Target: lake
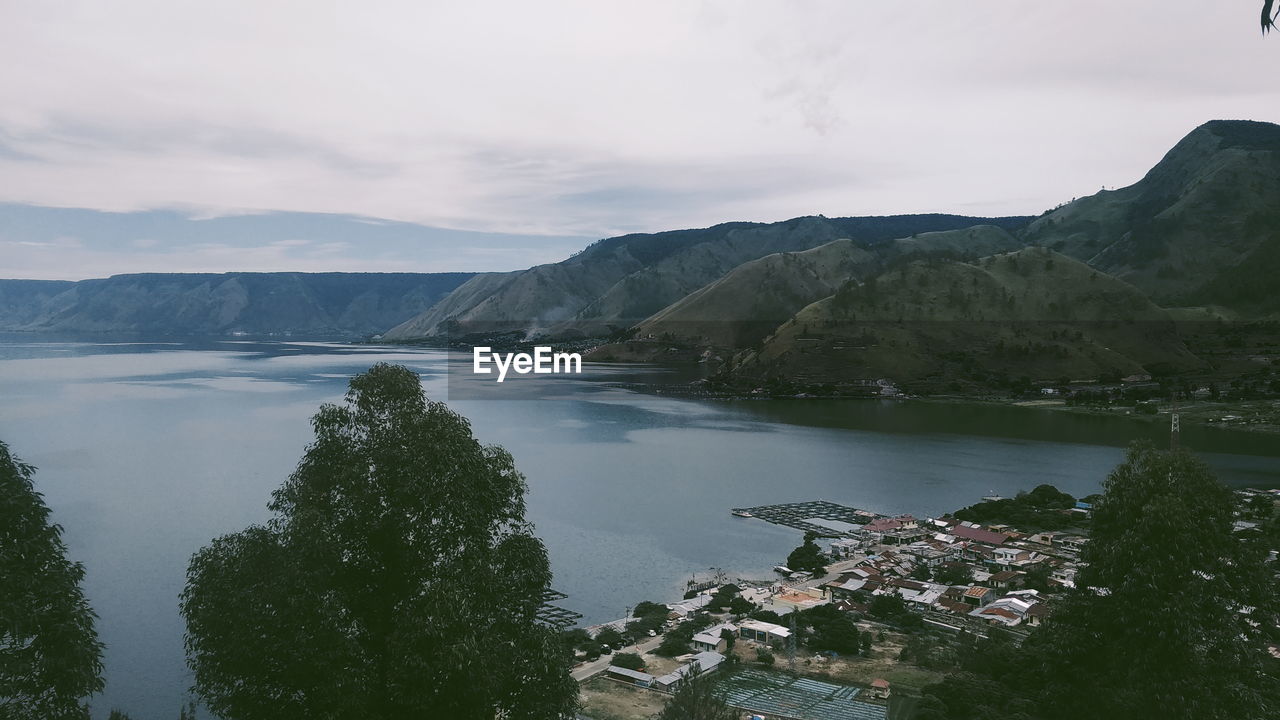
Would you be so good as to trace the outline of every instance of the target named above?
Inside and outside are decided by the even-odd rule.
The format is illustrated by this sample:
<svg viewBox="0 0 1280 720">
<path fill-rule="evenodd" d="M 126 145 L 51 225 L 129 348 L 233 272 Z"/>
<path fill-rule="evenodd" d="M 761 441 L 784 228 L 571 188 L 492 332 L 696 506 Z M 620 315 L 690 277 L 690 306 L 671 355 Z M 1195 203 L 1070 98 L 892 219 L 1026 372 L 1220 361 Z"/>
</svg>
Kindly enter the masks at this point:
<svg viewBox="0 0 1280 720">
<path fill-rule="evenodd" d="M 450 405 L 470 419 L 478 438 L 508 448 L 529 482 L 528 514 L 550 551 L 558 589 L 571 596 L 561 604 L 596 622 L 614 619 L 639 600 L 675 600 L 692 573 L 764 574 L 800 541 L 799 532 L 729 515 L 730 507 L 824 499 L 887 513 L 939 514 L 975 502 L 984 494 L 1011 494 L 1047 482 L 1078 496 L 1095 492 L 1132 437 L 1162 437 L 1165 428 L 1125 420 L 1007 407 L 856 400 L 699 400 L 638 393 L 615 384 L 636 379 L 635 368 L 590 365 L 583 376 L 542 380 L 555 385 L 536 399 L 457 400 Z M 310 439 L 309 418 L 321 403 L 341 401 L 348 377 L 381 360 L 417 369 L 431 398 L 443 399 L 448 389 L 445 354 L 431 350 L 298 341 L 204 340 L 153 342 L 55 341 L 29 335 L 0 337 L 0 436 L 17 456 L 38 467 L 36 482 L 64 529 L 71 556 L 86 566 L 85 586 L 105 644 L 107 690 L 94 701 L 95 718 L 118 706 L 138 720 L 175 718 L 188 684 L 177 604 L 189 555 L 215 537 L 267 519 L 269 494 L 288 476 Z M 1280 484 L 1280 458 L 1259 456 L 1279 443 L 1243 433 L 1186 428 L 1183 443 L 1202 451 L 1224 480 L 1234 484 Z"/>
</svg>

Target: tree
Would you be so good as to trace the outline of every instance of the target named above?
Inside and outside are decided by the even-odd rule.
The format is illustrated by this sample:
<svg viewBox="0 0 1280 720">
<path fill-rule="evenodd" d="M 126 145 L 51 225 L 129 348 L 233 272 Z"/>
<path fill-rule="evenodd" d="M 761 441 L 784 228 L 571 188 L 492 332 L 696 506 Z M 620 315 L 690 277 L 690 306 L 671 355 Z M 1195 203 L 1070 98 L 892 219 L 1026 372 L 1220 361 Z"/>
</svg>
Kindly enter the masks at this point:
<svg viewBox="0 0 1280 720">
<path fill-rule="evenodd" d="M 612 664 L 615 666 L 638 671 L 644 669 L 646 665 L 644 660 L 639 654 L 633 653 L 617 653 L 612 660 Z"/>
<path fill-rule="evenodd" d="M 610 627 L 606 627 L 599 631 L 595 637 L 596 641 L 604 645 L 607 645 L 615 649 L 620 647 L 625 644 L 622 634 Z"/>
<path fill-rule="evenodd" d="M 1264 0 L 1261 16 L 1261 22 L 1262 30 L 1264 34 L 1273 29 L 1278 15 L 1272 11 L 1274 0 Z"/>
<path fill-rule="evenodd" d="M 94 626 L 95 616 L 82 592 L 83 565 L 68 560 L 59 525 L 50 522 L 50 511 L 32 480 L 35 469 L 12 456 L 7 445 L 0 441 L 0 718 L 88 718 L 87 697 L 103 689 L 101 649 Z"/>
<path fill-rule="evenodd" d="M 739 720 L 741 713 L 727 705 L 723 698 L 714 692 L 714 687 L 707 676 L 694 672 L 685 681 L 664 707 L 656 720 Z"/>
<path fill-rule="evenodd" d="M 1041 654 L 1046 672 L 1045 699 L 1053 717 L 1079 717 L 1083 711 L 1096 718 L 1138 717 L 1158 709 L 1168 718 L 1231 718 L 1272 716 L 1280 705 L 1274 678 L 1267 678 L 1266 645 L 1276 640 L 1277 605 L 1263 551 L 1234 537 L 1232 527 L 1235 505 L 1231 492 L 1219 483 L 1205 464 L 1185 451 L 1158 451 L 1148 442 L 1133 445 L 1126 459 L 1107 479 L 1102 499 L 1094 506 L 1092 531 L 1077 578 L 1078 590 L 1068 594 L 1031 648 Z"/>
<path fill-rule="evenodd" d="M 568 714 L 576 707 L 576 685 L 568 673 L 569 653 L 559 635 L 535 621 L 551 578 L 546 551 L 524 518 L 525 482 L 506 450 L 476 442 L 465 419 L 423 394 L 418 376 L 407 368 L 380 364 L 351 380 L 344 405 L 324 405 L 313 418 L 315 437 L 293 474 L 273 495 L 271 522 L 216 539 L 192 557 L 180 606 L 187 623 L 187 652 L 197 694 L 214 713 L 228 720 L 289 717 L 354 717 L 384 719 L 436 715 L 458 718 L 547 718 Z"/>
<path fill-rule="evenodd" d="M 969 584 L 973 578 L 972 567 L 961 563 L 948 563 L 939 567 L 935 575 L 935 579 L 938 583 L 951 586 Z"/>
<path fill-rule="evenodd" d="M 826 557 L 822 552 L 816 542 L 818 535 L 812 532 L 806 532 L 803 544 L 791 552 L 787 559 L 787 567 L 796 571 L 809 571 L 816 577 L 822 577 L 826 570 Z"/>
</svg>

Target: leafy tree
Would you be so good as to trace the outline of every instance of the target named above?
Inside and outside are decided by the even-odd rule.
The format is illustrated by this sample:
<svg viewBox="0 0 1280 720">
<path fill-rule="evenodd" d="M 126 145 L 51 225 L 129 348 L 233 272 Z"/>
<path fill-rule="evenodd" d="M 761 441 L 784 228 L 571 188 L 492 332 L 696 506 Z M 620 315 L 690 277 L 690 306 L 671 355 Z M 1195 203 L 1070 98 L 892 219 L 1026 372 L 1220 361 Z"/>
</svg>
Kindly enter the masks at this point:
<svg viewBox="0 0 1280 720">
<path fill-rule="evenodd" d="M 50 512 L 33 483 L 34 468 L 12 456 L 7 445 L 0 441 L 0 718 L 88 718 L 87 697 L 103 689 L 101 649 L 94 626 L 95 616 L 79 587 L 84 574 L 83 566 L 67 559 L 60 526 L 50 522 Z"/>
<path fill-rule="evenodd" d="M 822 577 L 826 571 L 826 557 L 822 552 L 816 541 L 819 536 L 815 533 L 806 531 L 803 544 L 791 552 L 787 559 L 787 567 L 796 571 L 809 571 L 816 577 Z"/>
<path fill-rule="evenodd" d="M 749 618 L 774 624 L 781 624 L 781 616 L 774 611 L 763 609 L 758 609 L 749 613 Z"/>
<path fill-rule="evenodd" d="M 666 704 L 661 713 L 657 716 L 657 720 L 739 720 L 740 713 L 726 704 L 723 698 L 714 691 L 714 686 L 707 676 L 692 673 Z"/>
<path fill-rule="evenodd" d="M 637 604 L 632 612 L 633 616 L 640 618 L 646 618 L 655 616 L 665 620 L 670 611 L 666 605 L 647 601 L 642 601 Z"/>
<path fill-rule="evenodd" d="M 691 649 L 689 638 L 679 636 L 672 633 L 667 633 L 659 645 L 652 653 L 664 657 L 674 657 L 689 653 Z"/>
<path fill-rule="evenodd" d="M 187 622 L 187 652 L 197 694 L 213 712 L 228 720 L 291 717 L 354 717 L 382 719 L 437 715 L 459 718 L 546 718 L 568 714 L 576 707 L 576 685 L 568 673 L 569 656 L 558 634 L 536 623 L 535 616 L 551 578 L 545 549 L 524 518 L 524 480 L 506 451 L 476 442 L 465 419 L 423 394 L 418 376 L 407 368 L 381 364 L 352 379 L 344 406 L 326 405 L 312 418 L 316 437 L 290 478 L 275 493 L 270 506 L 276 515 L 269 523 L 216 539 L 192 558 L 180 608 Z"/>
<path fill-rule="evenodd" d="M 735 596 L 730 602 L 729 607 L 729 611 L 735 615 L 746 615 L 755 609 L 755 604 L 740 596 Z"/>
<path fill-rule="evenodd" d="M 600 643 L 615 648 L 621 647 L 625 642 L 621 633 L 611 627 L 606 627 L 599 631 L 595 637 L 595 640 Z"/>
<path fill-rule="evenodd" d="M 732 651 L 735 646 L 737 638 L 738 636 L 731 630 L 726 628 L 721 630 L 720 637 L 726 641 L 726 650 Z"/>
<path fill-rule="evenodd" d="M 940 566 L 935 575 L 936 582 L 951 586 L 969 584 L 973 578 L 972 568 L 967 565 L 960 563 L 950 563 Z"/>
<path fill-rule="evenodd" d="M 770 649 L 763 647 L 759 647 L 756 651 L 756 661 L 765 665 L 773 665 L 775 661 L 774 655 Z"/>
<path fill-rule="evenodd" d="M 617 653 L 612 660 L 612 664 L 615 666 L 638 671 L 644 669 L 646 665 L 644 660 L 639 654 L 633 653 Z"/>
<path fill-rule="evenodd" d="M 1053 717 L 1078 717 L 1085 712 L 1097 718 L 1138 717 L 1159 708 L 1167 718 L 1237 718 L 1272 716 L 1280 705 L 1275 679 L 1267 677 L 1266 643 L 1274 642 L 1278 615 L 1272 577 L 1261 551 L 1233 536 L 1234 498 L 1203 462 L 1184 451 L 1158 451 L 1148 442 L 1133 445 L 1126 459 L 1106 480 L 1104 496 L 1093 509 L 1093 527 L 1077 580 L 1078 589 L 1068 595 L 1035 643 L 1047 668 L 1045 695 Z"/>
<path fill-rule="evenodd" d="M 1280 706 L 1274 663 L 1265 650 L 1274 641 L 1279 613 L 1264 549 L 1256 543 L 1242 541 L 1231 532 L 1235 505 L 1232 494 L 1216 480 L 1205 464 L 1185 451 L 1158 451 L 1149 443 L 1137 443 L 1107 479 L 1103 496 L 1094 503 L 1091 539 L 1083 553 L 1076 589 L 1066 594 L 1045 626 L 1030 636 L 1020 648 L 994 633 L 962 661 L 963 669 L 923 692 L 944 704 L 949 718 L 1036 717 L 1051 720 L 1085 717 L 1107 720 L 1158 715 L 1173 720 L 1272 717 Z"/>
</svg>

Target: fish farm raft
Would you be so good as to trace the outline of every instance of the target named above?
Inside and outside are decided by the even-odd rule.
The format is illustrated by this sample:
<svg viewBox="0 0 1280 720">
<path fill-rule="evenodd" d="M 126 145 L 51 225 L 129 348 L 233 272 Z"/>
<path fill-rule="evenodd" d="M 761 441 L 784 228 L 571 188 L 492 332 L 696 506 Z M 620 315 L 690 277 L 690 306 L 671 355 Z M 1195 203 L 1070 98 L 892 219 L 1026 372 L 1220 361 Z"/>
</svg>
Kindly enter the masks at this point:
<svg viewBox="0 0 1280 720">
<path fill-rule="evenodd" d="M 732 509 L 732 514 L 737 517 L 756 518 L 775 524 L 794 528 L 806 532 L 813 532 L 823 537 L 845 537 L 856 533 L 861 526 L 883 516 L 872 512 L 825 501 L 818 501 L 770 505 Z"/>
</svg>

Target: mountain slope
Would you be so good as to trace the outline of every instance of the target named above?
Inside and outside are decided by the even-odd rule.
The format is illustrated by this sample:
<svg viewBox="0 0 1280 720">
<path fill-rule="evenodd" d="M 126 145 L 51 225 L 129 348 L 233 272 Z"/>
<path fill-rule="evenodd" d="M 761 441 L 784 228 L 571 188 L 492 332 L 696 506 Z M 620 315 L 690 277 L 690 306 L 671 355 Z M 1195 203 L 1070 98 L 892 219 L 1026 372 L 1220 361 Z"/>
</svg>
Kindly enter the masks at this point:
<svg viewBox="0 0 1280 720">
<path fill-rule="evenodd" d="M 1028 218 L 986 219 L 947 215 L 913 215 L 888 217 L 846 218 L 805 217 L 777 223 L 730 223 L 703 229 L 631 235 L 603 240 L 565 261 L 488 279 L 477 278 L 472 285 L 460 288 L 426 313 L 386 333 L 388 339 L 403 340 L 446 333 L 451 330 L 463 332 L 510 328 L 551 335 L 598 334 L 631 326 L 712 281 L 741 264 L 777 252 L 803 251 L 845 237 L 865 247 L 922 232 L 963 228 L 990 222 L 1012 229 L 1024 225 Z"/>
<path fill-rule="evenodd" d="M 1179 340 L 1170 316 L 1134 287 L 1062 255 L 1040 248 L 1030 248 L 969 263 L 929 260 L 915 261 L 860 285 L 851 282 L 833 295 L 807 306 L 766 340 L 760 350 L 741 354 L 735 361 L 735 373 L 749 377 L 779 375 L 805 382 L 839 382 L 862 378 L 981 380 L 981 375 L 1013 374 L 1039 378 L 1085 378 L 1114 373 L 1131 375 L 1157 363 L 1180 370 L 1200 365 Z"/>
<path fill-rule="evenodd" d="M 850 280 L 862 281 L 883 270 L 885 266 L 908 257 L 943 254 L 956 257 L 978 257 L 1021 247 L 1021 243 L 1003 229 L 993 226 L 979 226 L 971 228 L 920 234 L 865 249 L 848 240 L 838 240 L 803 252 L 773 254 L 741 265 L 650 317 L 638 325 L 638 336 L 666 338 L 678 342 L 730 348 L 752 346 L 805 306 L 830 295 Z"/>
<path fill-rule="evenodd" d="M 416 274 L 412 273 L 229 273 L 221 274 L 140 274 L 62 283 L 0 279 L 0 330 L 77 333 L 212 334 L 239 332 L 254 334 L 280 333 L 371 334 L 420 313 L 472 276 L 467 273 Z"/>
<path fill-rule="evenodd" d="M 1024 235 L 1029 242 L 1055 249 L 1134 284 L 1163 305 L 1220 304 L 1248 316 L 1280 311 L 1280 299 L 1267 285 L 1280 269 L 1280 125 L 1248 121 L 1212 121 L 1197 128 L 1171 149 L 1156 166 L 1134 185 L 1076 200 L 1034 221 Z"/>
</svg>

